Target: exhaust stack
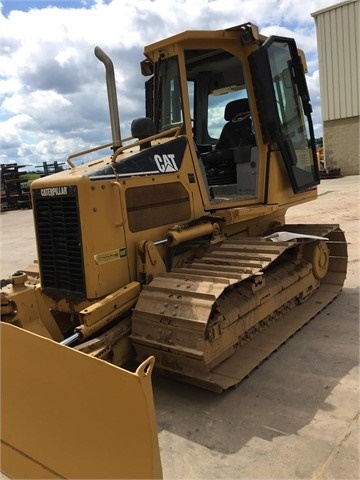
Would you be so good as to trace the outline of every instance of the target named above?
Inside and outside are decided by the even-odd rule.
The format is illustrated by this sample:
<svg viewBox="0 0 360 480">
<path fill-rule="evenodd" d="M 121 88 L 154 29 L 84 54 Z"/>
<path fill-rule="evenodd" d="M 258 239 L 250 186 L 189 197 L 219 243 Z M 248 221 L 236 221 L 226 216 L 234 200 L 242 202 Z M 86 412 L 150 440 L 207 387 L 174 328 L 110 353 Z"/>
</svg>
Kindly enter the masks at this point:
<svg viewBox="0 0 360 480">
<path fill-rule="evenodd" d="M 118 108 L 115 78 L 113 63 L 111 60 L 99 46 L 96 46 L 94 52 L 96 57 L 104 64 L 106 73 L 106 79 L 108 99 L 112 136 L 113 146 L 112 148 L 114 152 L 120 147 L 122 146 Z"/>
</svg>

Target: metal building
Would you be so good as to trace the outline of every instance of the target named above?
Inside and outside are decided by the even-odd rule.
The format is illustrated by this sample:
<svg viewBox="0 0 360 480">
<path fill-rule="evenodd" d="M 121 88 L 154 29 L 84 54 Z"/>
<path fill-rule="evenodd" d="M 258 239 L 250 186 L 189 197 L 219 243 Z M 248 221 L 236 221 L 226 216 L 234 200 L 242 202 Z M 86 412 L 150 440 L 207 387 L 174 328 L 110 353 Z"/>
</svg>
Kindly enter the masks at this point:
<svg viewBox="0 0 360 480">
<path fill-rule="evenodd" d="M 348 175 L 359 174 L 360 159 L 359 154 L 360 106 L 359 71 L 360 67 L 359 28 L 359 0 L 349 0 L 312 13 L 315 20 L 317 37 L 319 64 L 320 90 L 324 145 L 326 166 L 330 168 L 341 168 L 342 175 Z"/>
</svg>

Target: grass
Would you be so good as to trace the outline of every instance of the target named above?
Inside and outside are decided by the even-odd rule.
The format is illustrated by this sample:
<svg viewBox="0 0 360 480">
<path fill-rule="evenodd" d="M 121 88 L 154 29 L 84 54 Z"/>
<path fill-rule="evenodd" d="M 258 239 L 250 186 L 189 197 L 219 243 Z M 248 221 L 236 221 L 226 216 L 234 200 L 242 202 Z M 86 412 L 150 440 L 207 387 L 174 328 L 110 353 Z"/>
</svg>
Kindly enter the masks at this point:
<svg viewBox="0 0 360 480">
<path fill-rule="evenodd" d="M 23 183 L 27 183 L 29 187 L 33 180 L 34 180 L 41 177 L 41 174 L 39 173 L 28 173 L 21 175 L 21 179 Z"/>
</svg>

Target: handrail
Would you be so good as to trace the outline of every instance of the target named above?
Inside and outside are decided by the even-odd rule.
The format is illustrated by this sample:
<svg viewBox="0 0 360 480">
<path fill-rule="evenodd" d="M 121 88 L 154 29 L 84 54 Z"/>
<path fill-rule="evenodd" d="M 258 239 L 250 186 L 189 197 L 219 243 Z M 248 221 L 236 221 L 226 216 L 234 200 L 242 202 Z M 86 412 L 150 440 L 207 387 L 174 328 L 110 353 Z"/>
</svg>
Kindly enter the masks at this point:
<svg viewBox="0 0 360 480">
<path fill-rule="evenodd" d="M 66 161 L 71 166 L 69 167 L 74 168 L 76 165 L 71 161 L 73 158 L 100 150 L 104 148 L 110 147 L 114 144 L 111 142 L 106 144 L 90 148 L 82 151 L 76 152 L 68 156 Z M 125 142 L 130 140 L 134 137 L 128 137 L 122 140 Z"/>
<path fill-rule="evenodd" d="M 177 137 L 181 131 L 181 127 L 174 127 L 174 128 L 158 133 L 152 136 L 148 137 L 118 148 L 114 153 L 111 160 L 112 163 L 115 163 L 117 157 L 125 150 L 142 144 L 151 141 L 167 136 L 170 134 L 175 134 L 172 136 Z M 109 143 L 87 149 L 82 151 L 76 152 L 68 156 L 66 161 L 72 169 L 76 166 L 71 160 L 74 158 L 87 154 L 112 146 L 113 142 Z M 128 137 L 124 139 L 123 138 L 123 142 L 127 142 L 135 137 Z"/>
<path fill-rule="evenodd" d="M 181 131 L 181 127 L 174 127 L 174 128 L 161 132 L 149 137 L 142 139 L 130 144 L 121 147 L 117 149 L 112 157 L 111 162 L 115 163 L 117 157 L 125 150 L 142 144 L 148 142 L 167 136 L 170 134 L 174 134 L 175 139 L 180 133 Z"/>
</svg>

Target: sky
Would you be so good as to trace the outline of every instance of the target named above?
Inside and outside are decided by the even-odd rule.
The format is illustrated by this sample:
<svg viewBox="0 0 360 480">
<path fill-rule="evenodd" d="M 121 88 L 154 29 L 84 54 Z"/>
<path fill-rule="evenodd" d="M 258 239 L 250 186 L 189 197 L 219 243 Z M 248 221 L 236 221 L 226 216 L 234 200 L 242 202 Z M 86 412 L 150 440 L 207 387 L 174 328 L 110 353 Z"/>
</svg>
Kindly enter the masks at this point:
<svg viewBox="0 0 360 480">
<path fill-rule="evenodd" d="M 98 44 L 114 62 L 122 137 L 129 136 L 132 119 L 144 116 L 144 78 L 141 74 L 140 69 L 144 46 L 185 30 L 222 29 L 248 22 L 256 24 L 264 35 L 281 35 L 295 38 L 298 47 L 304 50 L 309 70 L 307 78 L 313 109 L 313 118 L 316 137 L 322 136 L 318 63 L 315 21 L 312 13 L 340 2 L 335 0 L 223 0 L 41 0 L 36 1 L 0 0 L 0 163 L 15 163 L 28 166 L 27 171 L 44 163 L 65 162 L 69 154 L 111 141 L 111 129 L 109 119 L 104 66 L 94 57 L 94 48 Z"/>
</svg>

